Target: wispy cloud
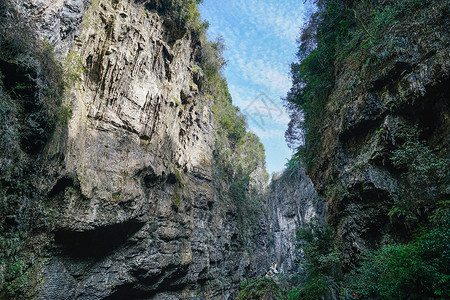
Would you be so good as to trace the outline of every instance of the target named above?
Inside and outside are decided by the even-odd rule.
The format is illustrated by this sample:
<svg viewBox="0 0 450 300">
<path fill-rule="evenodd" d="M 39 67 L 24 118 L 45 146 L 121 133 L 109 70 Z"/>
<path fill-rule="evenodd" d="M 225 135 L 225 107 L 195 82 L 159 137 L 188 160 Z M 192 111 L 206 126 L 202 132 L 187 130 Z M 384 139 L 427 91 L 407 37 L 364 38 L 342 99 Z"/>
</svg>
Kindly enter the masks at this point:
<svg viewBox="0 0 450 300">
<path fill-rule="evenodd" d="M 240 0 L 235 2 L 235 12 L 240 12 L 245 15 L 247 21 L 255 27 L 262 29 L 262 31 L 270 33 L 279 38 L 294 43 L 298 34 L 298 20 L 304 18 L 306 12 L 305 7 L 300 4 L 300 1 L 272 1 L 268 0 L 264 1 L 260 0 Z"/>
<path fill-rule="evenodd" d="M 223 36 L 227 47 L 224 55 L 228 63 L 224 73 L 227 78 L 234 104 L 239 106 L 243 112 L 248 115 L 249 128 L 257 134 L 265 144 L 269 172 L 281 169 L 290 154 L 284 140 L 284 134 L 289 118 L 282 106 L 280 98 L 285 96 L 290 87 L 289 69 L 290 63 L 294 60 L 297 47 L 296 40 L 300 29 L 305 19 L 307 8 L 300 0 L 230 0 L 226 1 L 212 0 L 205 0 L 201 10 L 202 14 L 211 24 L 209 32 L 212 37 L 219 35 Z M 268 115 L 264 118 L 264 126 L 254 118 L 255 113 L 261 112 L 261 107 L 272 112 L 280 112 L 275 117 Z M 271 103 L 263 103 L 260 99 L 254 100 L 262 91 L 271 99 Z"/>
<path fill-rule="evenodd" d="M 266 127 L 273 127 L 276 125 L 286 128 L 289 121 L 289 117 L 279 101 L 276 99 L 270 98 L 269 94 L 264 91 L 256 91 L 251 89 L 247 89 L 239 86 L 231 85 L 229 87 L 230 92 L 233 96 L 233 103 L 241 108 L 242 113 L 247 116 L 247 121 L 252 125 L 256 125 Z"/>
</svg>

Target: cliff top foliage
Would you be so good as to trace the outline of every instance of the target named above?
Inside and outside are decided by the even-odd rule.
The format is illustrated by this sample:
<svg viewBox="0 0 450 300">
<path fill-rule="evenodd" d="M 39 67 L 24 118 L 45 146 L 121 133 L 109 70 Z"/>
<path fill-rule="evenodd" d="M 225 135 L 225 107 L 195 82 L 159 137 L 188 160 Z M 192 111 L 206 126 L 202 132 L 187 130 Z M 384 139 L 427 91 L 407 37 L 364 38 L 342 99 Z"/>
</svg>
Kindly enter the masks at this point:
<svg viewBox="0 0 450 300">
<path fill-rule="evenodd" d="M 202 21 L 198 7 L 204 0 L 153 0 L 151 1 L 146 1 L 146 7 L 149 9 L 155 9 L 165 16 L 166 19 L 172 22 L 170 30 L 174 32 L 179 31 L 185 32 L 186 30 L 191 32 L 196 38 L 201 38 L 205 39 L 205 33 L 209 25 L 208 21 Z"/>
</svg>

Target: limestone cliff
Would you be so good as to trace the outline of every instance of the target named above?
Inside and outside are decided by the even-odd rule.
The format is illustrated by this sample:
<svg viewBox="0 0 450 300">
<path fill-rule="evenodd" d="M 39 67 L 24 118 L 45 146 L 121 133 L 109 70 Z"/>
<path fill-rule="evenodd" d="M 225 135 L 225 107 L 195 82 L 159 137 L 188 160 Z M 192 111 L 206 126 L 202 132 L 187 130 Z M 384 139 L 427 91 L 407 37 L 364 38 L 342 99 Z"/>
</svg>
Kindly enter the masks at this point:
<svg viewBox="0 0 450 300">
<path fill-rule="evenodd" d="M 216 102 L 207 91 L 206 71 L 201 66 L 204 41 L 200 41 L 197 30 L 189 27 L 189 21 L 177 19 L 176 13 L 157 1 L 112 0 L 105 1 L 62 0 L 47 2 L 28 0 L 10 2 L 2 8 L 6 31 L 14 27 L 14 20 L 23 22 L 29 34 L 22 42 L 30 48 L 36 47 L 36 51 L 22 49 L 1 60 L 3 98 L 13 107 L 25 98 L 39 106 L 43 119 L 59 119 L 48 126 L 19 124 L 13 120 L 6 120 L 18 128 L 34 128 L 29 141 L 44 133 L 47 138 L 27 153 L 15 140 L 10 142 L 18 150 L 2 161 L 2 168 L 11 168 L 14 157 L 22 157 L 24 163 L 15 165 L 21 173 L 28 167 L 29 174 L 22 178 L 29 191 L 21 203 L 46 216 L 33 223 L 17 220 L 2 227 L 2 249 L 16 239 L 15 233 L 22 224 L 24 235 L 16 238 L 21 244 L 3 257 L 8 263 L 1 266 L 3 284 L 8 284 L 2 295 L 47 299 L 231 299 L 243 277 L 264 274 L 268 268 L 264 240 L 260 235 L 258 244 L 243 239 L 239 206 L 224 200 L 223 193 L 235 186 L 229 179 L 221 181 L 217 151 L 217 132 L 220 126 Z M 241 189 L 254 196 L 261 194 L 264 187 L 264 157 L 242 152 L 235 145 L 237 155 L 245 162 L 252 162 L 252 172 Z M 54 76 L 60 90 L 43 83 L 50 75 L 41 71 L 47 59 L 55 62 Z M 18 193 L 11 189 L 12 175 L 2 180 L 2 201 Z M 2 214 L 2 221 L 30 214 L 16 211 L 10 205 Z M 238 143 L 260 143 L 243 130 Z M 47 99 L 58 91 L 59 108 L 47 103 Z M 23 97 L 17 92 L 24 83 L 31 92 Z M 1 42 L 7 48 L 17 35 L 12 34 Z M 39 251 L 30 250 L 29 243 L 39 244 Z M 8 84 L 12 68 L 17 76 Z M 15 113 L 21 119 L 22 111 L 17 109 Z M 20 57 L 34 62 L 27 65 Z M 236 143 L 226 142 L 224 146 L 231 147 Z M 56 117 L 49 112 L 57 108 Z M 23 289 L 33 294 L 21 294 Z M 57 81 L 59 75 L 64 82 Z"/>
</svg>

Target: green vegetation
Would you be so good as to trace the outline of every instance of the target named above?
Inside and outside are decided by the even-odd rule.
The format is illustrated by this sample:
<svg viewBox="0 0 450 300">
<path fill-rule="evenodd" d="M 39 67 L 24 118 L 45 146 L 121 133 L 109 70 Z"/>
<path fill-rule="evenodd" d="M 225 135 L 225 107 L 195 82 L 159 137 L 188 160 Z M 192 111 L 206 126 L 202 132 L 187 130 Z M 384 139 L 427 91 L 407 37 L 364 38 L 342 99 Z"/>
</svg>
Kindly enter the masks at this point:
<svg viewBox="0 0 450 300">
<path fill-rule="evenodd" d="M 344 275 L 340 272 L 339 259 L 340 255 L 333 242 L 333 235 L 330 227 L 320 224 L 316 221 L 309 223 L 306 229 L 300 231 L 298 237 L 301 247 L 304 251 L 304 256 L 301 261 L 304 268 L 304 273 L 300 274 L 300 285 L 289 292 L 288 296 L 289 300 L 330 298 L 339 299 L 449 299 L 450 292 L 450 201 L 442 201 L 428 223 L 417 230 L 411 242 L 404 244 L 390 242 L 379 249 L 361 254 L 359 267 Z"/>
<path fill-rule="evenodd" d="M 209 25 L 207 22 L 202 22 L 200 16 L 197 5 L 202 3 L 204 0 L 170 0 L 172 6 L 170 10 L 176 13 L 176 18 L 182 22 L 186 23 L 186 27 L 196 32 L 204 32 Z"/>
<path fill-rule="evenodd" d="M 347 274 L 343 274 L 339 263 L 340 251 L 330 230 L 316 223 L 310 224 L 299 236 L 304 255 L 301 259 L 305 270 L 300 276 L 300 284 L 289 293 L 289 299 L 317 299 L 324 298 L 359 299 L 449 299 L 450 262 L 449 251 L 450 230 L 448 193 L 450 176 L 448 154 L 448 142 L 438 133 L 430 137 L 430 132 L 422 132 L 416 124 L 422 122 L 410 118 L 405 111 L 399 111 L 408 100 L 411 104 L 417 99 L 399 83 L 388 88 L 374 83 L 380 73 L 398 58 L 407 55 L 413 39 L 428 36 L 433 25 L 446 26 L 442 22 L 448 12 L 448 2 L 425 0 L 375 1 L 317 0 L 317 11 L 312 14 L 309 22 L 302 32 L 296 63 L 291 66 L 293 84 L 285 103 L 291 115 L 291 121 L 285 139 L 297 152 L 288 164 L 288 170 L 293 170 L 302 163 L 306 163 L 309 170 L 321 172 L 316 160 L 331 147 L 322 147 L 323 142 L 336 137 L 324 136 L 325 129 L 329 122 L 352 97 L 367 92 L 370 88 L 379 89 L 384 110 L 401 116 L 405 123 L 389 129 L 380 128 L 374 133 L 379 136 L 395 134 L 395 142 L 389 145 L 385 167 L 399 182 L 399 190 L 388 213 L 394 228 L 406 228 L 405 232 L 393 237 L 387 237 L 380 248 L 362 253 L 357 266 Z M 331 205 L 342 200 L 350 191 L 335 182 L 326 182 L 325 195 Z M 414 31 L 410 40 L 404 36 L 406 30 Z M 423 131 L 431 130 L 425 124 Z M 394 96 L 382 98 L 387 94 Z"/>
<path fill-rule="evenodd" d="M 339 246 L 335 244 L 331 228 L 314 221 L 308 224 L 306 228 L 299 231 L 298 237 L 304 256 L 301 260 L 304 271 L 299 277 L 300 284 L 288 294 L 289 299 L 318 299 L 322 298 L 357 299 L 406 299 L 433 298 L 446 299 L 450 297 L 450 220 L 450 204 L 444 189 L 448 189 L 449 179 L 448 161 L 438 156 L 425 141 L 420 140 L 420 131 L 415 127 L 403 126 L 398 135 L 400 144 L 391 152 L 391 162 L 401 173 L 401 179 L 404 183 L 404 187 L 389 213 L 392 222 L 406 227 L 413 232 L 411 240 L 405 243 L 388 241 L 381 248 L 362 253 L 359 259 L 359 266 L 344 275 L 341 271 Z M 346 193 L 345 188 L 339 185 L 328 187 L 329 197 L 334 198 L 334 194 Z"/>
<path fill-rule="evenodd" d="M 437 202 L 446 200 L 445 195 L 445 190 L 450 183 L 449 160 L 438 156 L 436 151 L 431 150 L 428 144 L 419 138 L 420 132 L 416 126 L 412 127 L 404 126 L 402 132 L 399 133 L 399 137 L 402 141 L 398 147 L 392 151 L 391 161 L 395 167 L 402 171 L 402 179 L 405 184 L 400 196 L 394 204 L 389 213 L 392 221 L 402 223 L 410 229 L 415 227 L 418 223 L 426 221 L 426 217 L 435 209 Z"/>
<path fill-rule="evenodd" d="M 200 53 L 200 61 L 201 73 L 204 78 L 206 87 L 204 88 L 214 97 L 219 97 L 227 100 L 228 103 L 231 104 L 231 96 L 228 91 L 228 87 L 226 81 L 221 74 L 221 70 L 225 67 L 226 63 L 222 55 L 225 48 L 223 41 L 223 39 L 219 37 L 214 41 L 203 41 Z"/>
<path fill-rule="evenodd" d="M 395 244 L 387 245 L 376 251 L 366 254 L 362 259 L 361 267 L 346 276 L 345 283 L 349 294 L 354 295 L 354 298 L 371 299 L 449 299 L 450 293 L 450 203 L 446 201 L 441 203 L 439 208 L 432 217 L 430 224 L 417 231 L 413 240 L 406 244 Z"/>
<path fill-rule="evenodd" d="M 286 293 L 274 279 L 270 277 L 260 277 L 256 279 L 241 285 L 241 290 L 237 296 L 236 300 L 270 300 L 274 299 L 279 300 L 287 300 Z"/>
<path fill-rule="evenodd" d="M 288 297 L 290 300 L 305 299 L 319 299 L 323 296 L 328 296 L 335 295 L 338 290 L 338 283 L 340 278 L 339 265 L 339 254 L 333 246 L 333 232 L 331 227 L 321 224 L 317 219 L 313 219 L 308 223 L 304 229 L 300 229 L 297 234 L 298 246 L 302 249 L 304 254 L 301 261 L 304 272 L 299 275 L 298 281 L 300 281 L 300 285 L 289 292 Z"/>
<path fill-rule="evenodd" d="M 172 206 L 175 211 L 178 211 L 180 208 L 182 197 L 183 197 L 181 193 L 182 193 L 184 185 L 179 171 L 178 169 L 174 168 L 173 171 L 173 176 L 175 176 L 174 189 L 174 194 L 172 197 Z"/>
<path fill-rule="evenodd" d="M 238 108 L 232 104 L 232 100 L 227 83 L 221 72 L 225 64 L 222 54 L 224 46 L 220 38 L 213 42 L 203 41 L 199 65 L 203 78 L 202 88 L 207 98 L 214 103 L 213 110 L 215 118 L 215 146 L 214 157 L 216 164 L 217 177 L 222 179 L 218 181 L 217 189 L 223 202 L 233 204 L 237 219 L 239 223 L 239 232 L 241 241 L 247 243 L 254 232 L 258 227 L 260 217 L 263 212 L 260 192 L 252 183 L 252 176 L 263 175 L 262 181 L 268 181 L 268 175 L 265 169 L 265 152 L 264 147 L 257 136 L 247 131 L 245 118 L 240 112 Z"/>
<path fill-rule="evenodd" d="M 296 158 L 306 162 L 311 166 L 315 161 L 316 152 L 319 148 L 321 127 L 325 118 L 325 106 L 334 84 L 334 61 L 336 53 L 336 42 L 346 35 L 349 27 L 347 6 L 346 1 L 316 1 L 319 10 L 313 14 L 307 27 L 303 30 L 300 40 L 300 46 L 297 55 L 299 62 L 291 64 L 292 87 L 286 98 L 286 107 L 290 113 L 291 121 L 285 135 L 288 145 L 292 148 L 298 150 Z M 303 113 L 305 120 L 301 121 L 299 110 Z M 300 135 L 303 130 L 303 136 Z"/>
<path fill-rule="evenodd" d="M 258 195 L 256 191 L 251 191 L 249 186 L 251 181 L 250 176 L 240 175 L 234 177 L 234 178 L 228 189 L 228 193 L 225 194 L 225 198 L 235 206 L 236 214 L 239 227 L 239 234 L 242 241 L 248 247 L 250 247 L 252 237 L 254 237 L 259 227 L 260 222 L 264 212 L 262 201 L 262 195 Z M 251 251 L 249 251 L 250 255 Z"/>
<path fill-rule="evenodd" d="M 291 119 L 285 135 L 287 143 L 293 149 L 297 149 L 297 156 L 293 159 L 305 162 L 310 169 L 314 168 L 322 141 L 322 131 L 327 122 L 326 105 L 337 105 L 332 103 L 337 95 L 332 94 L 336 84 L 337 71 L 341 77 L 342 70 L 346 70 L 346 92 L 360 91 L 369 88 L 368 84 L 373 78 L 373 67 L 380 67 L 391 59 L 395 55 L 403 55 L 407 49 L 401 38 L 385 39 L 386 34 L 391 33 L 401 21 L 413 14 L 425 24 L 431 21 L 426 18 L 433 0 L 418 0 L 384 1 L 382 6 L 375 1 L 366 0 L 357 2 L 346 0 L 316 0 L 317 11 L 312 14 L 309 22 L 302 31 L 297 57 L 298 61 L 291 65 L 292 86 L 285 99 L 285 105 L 289 112 Z M 391 105 L 395 107 L 394 101 Z"/>
<path fill-rule="evenodd" d="M 3 271 L 1 284 L 2 288 L 0 292 L 0 298 L 24 299 L 22 298 L 31 299 L 34 295 L 34 289 L 41 280 L 40 270 L 44 261 L 37 258 L 35 253 L 28 251 L 24 253 L 23 250 L 25 248 L 24 241 L 28 238 L 27 234 L 23 232 L 17 233 L 8 233 L 4 236 L 0 236 L 0 249 L 7 252 L 0 258 L 0 265 L 5 268 Z M 40 247 L 36 247 L 34 250 L 43 251 Z"/>
<path fill-rule="evenodd" d="M 174 170 L 174 174 L 178 182 L 179 183 L 181 183 L 182 182 L 180 174 L 178 169 L 175 168 Z"/>
<path fill-rule="evenodd" d="M 244 116 L 239 113 L 239 109 L 232 105 L 231 97 L 228 91 L 225 79 L 217 78 L 214 86 L 210 80 L 211 91 L 215 91 L 214 100 L 214 108 L 216 124 L 215 135 L 216 133 L 214 158 L 217 163 L 217 172 L 219 176 L 228 188 L 221 186 L 218 187 L 224 202 L 229 202 L 234 205 L 239 223 L 241 239 L 246 241 L 257 227 L 259 218 L 262 212 L 262 204 L 259 198 L 257 189 L 251 187 L 251 176 L 258 175 L 257 172 L 260 172 L 266 177 L 262 180 L 267 180 L 268 176 L 264 169 L 265 159 L 264 147 L 256 136 L 250 132 L 246 132 L 246 125 Z"/>
<path fill-rule="evenodd" d="M 179 186 L 179 183 L 176 183 L 174 187 L 174 194 L 172 198 L 172 206 L 175 211 L 178 211 L 180 207 L 181 203 L 181 198 Z"/>
<path fill-rule="evenodd" d="M 240 112 L 238 107 L 232 105 L 232 99 L 228 90 L 228 86 L 226 81 L 220 73 L 225 64 L 222 54 L 224 47 L 220 39 L 214 42 L 207 42 L 202 45 L 202 56 L 200 64 L 204 74 L 206 83 L 205 88 L 208 95 L 205 97 L 212 97 L 214 102 L 213 110 L 215 115 L 216 125 L 215 124 L 216 142 L 216 158 L 219 163 L 221 175 L 226 181 L 231 181 L 239 177 L 248 176 L 257 170 L 258 166 L 264 166 L 265 160 L 264 146 L 260 142 L 258 137 L 251 133 L 246 131 L 246 123 L 245 118 Z"/>
<path fill-rule="evenodd" d="M 147 3 L 147 7 L 151 9 L 155 8 L 156 9 L 165 15 L 167 19 L 172 21 L 172 30 L 181 32 L 185 33 L 190 31 L 198 38 L 204 38 L 204 35 L 210 23 L 201 21 L 200 14 L 198 10 L 198 4 L 202 4 L 203 0 L 159 0 L 154 3 L 148 4 Z"/>
</svg>

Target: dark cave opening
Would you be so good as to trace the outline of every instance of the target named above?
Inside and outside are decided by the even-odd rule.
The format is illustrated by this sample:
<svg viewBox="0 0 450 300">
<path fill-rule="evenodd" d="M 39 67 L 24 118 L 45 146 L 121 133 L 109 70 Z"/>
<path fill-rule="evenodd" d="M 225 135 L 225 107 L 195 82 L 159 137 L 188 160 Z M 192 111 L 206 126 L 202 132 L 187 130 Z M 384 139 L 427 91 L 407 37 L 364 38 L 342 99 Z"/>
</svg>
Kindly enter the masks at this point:
<svg viewBox="0 0 450 300">
<path fill-rule="evenodd" d="M 63 253 L 73 258 L 94 257 L 102 257 L 106 256 L 122 245 L 126 243 L 129 238 L 143 227 L 144 223 L 134 220 L 132 220 L 127 222 L 100 227 L 93 230 L 77 232 L 63 229 L 55 232 L 55 243 L 60 246 Z"/>
</svg>

